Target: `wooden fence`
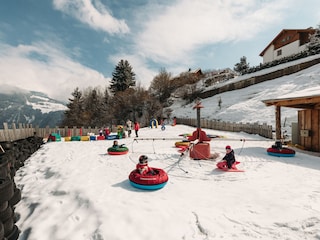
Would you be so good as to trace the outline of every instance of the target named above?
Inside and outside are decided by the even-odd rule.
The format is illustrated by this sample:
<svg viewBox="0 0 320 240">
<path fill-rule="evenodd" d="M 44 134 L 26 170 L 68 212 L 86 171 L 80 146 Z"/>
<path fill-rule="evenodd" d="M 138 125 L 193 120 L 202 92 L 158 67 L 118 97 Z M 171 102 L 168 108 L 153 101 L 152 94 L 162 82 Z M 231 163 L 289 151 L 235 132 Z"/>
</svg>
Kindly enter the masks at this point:
<svg viewBox="0 0 320 240">
<path fill-rule="evenodd" d="M 85 136 L 90 133 L 99 134 L 99 128 L 90 128 L 92 127 L 84 128 L 85 127 L 80 128 L 74 127 L 70 128 L 66 127 L 62 128 L 57 127 L 53 128 L 45 127 L 47 128 L 42 128 L 34 127 L 30 124 L 19 124 L 17 129 L 16 124 L 12 124 L 10 129 L 8 123 L 3 123 L 4 129 L 0 129 L 0 142 L 10 141 L 14 141 L 27 138 L 32 136 L 36 136 L 46 138 L 52 133 L 59 133 L 61 137 L 72 136 Z M 225 122 L 213 120 L 209 120 L 201 119 L 200 122 L 202 128 L 212 129 L 224 131 L 236 132 L 240 132 L 242 131 L 251 134 L 257 134 L 264 137 L 272 139 L 272 126 L 265 124 L 260 124 L 256 123 L 252 124 L 250 123 L 242 124 L 244 123 Z M 197 126 L 197 119 L 187 119 L 177 118 L 177 123 L 192 126 Z M 112 132 L 117 132 L 117 126 L 112 126 Z"/>
<path fill-rule="evenodd" d="M 6 123 L 3 123 L 4 129 L 0 129 L 0 140 L 1 142 L 6 141 L 13 141 L 27 138 L 31 136 L 34 136 L 35 132 L 35 130 L 31 125 L 27 125 L 19 124 L 19 126 L 17 129 L 15 124 L 12 124 L 11 128 L 8 127 L 10 126 Z"/>
<path fill-rule="evenodd" d="M 251 134 L 257 134 L 264 137 L 272 139 L 273 137 L 272 130 L 272 126 L 265 123 L 261 124 L 255 123 L 245 123 L 226 122 L 214 120 L 210 120 L 202 119 L 201 118 L 200 123 L 201 128 L 213 129 L 217 130 L 235 132 L 240 132 L 242 131 Z M 177 123 L 192 126 L 197 126 L 197 119 L 189 119 L 177 118 Z"/>
<path fill-rule="evenodd" d="M 83 128 L 85 127 L 80 128 L 74 127 L 70 128 L 66 127 L 62 128 L 57 127 L 53 128 L 46 127 L 46 128 L 33 127 L 31 124 L 19 124 L 17 128 L 14 123 L 9 127 L 8 123 L 3 123 L 4 128 L 0 130 L 0 142 L 10 141 L 14 141 L 27 138 L 32 136 L 36 136 L 46 138 L 52 133 L 59 133 L 62 137 L 71 136 L 81 136 L 79 135 L 85 136 L 90 133 L 94 133 L 95 135 L 99 135 L 99 128 L 95 127 L 96 128 Z M 112 126 L 112 132 L 116 132 L 117 130 L 116 126 Z"/>
</svg>

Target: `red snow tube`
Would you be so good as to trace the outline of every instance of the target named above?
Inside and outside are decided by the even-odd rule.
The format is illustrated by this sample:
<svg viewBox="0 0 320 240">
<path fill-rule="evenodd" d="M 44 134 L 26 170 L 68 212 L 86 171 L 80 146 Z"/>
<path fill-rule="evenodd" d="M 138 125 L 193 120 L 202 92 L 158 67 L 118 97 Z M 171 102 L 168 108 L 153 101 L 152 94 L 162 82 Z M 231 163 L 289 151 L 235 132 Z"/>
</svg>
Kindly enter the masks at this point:
<svg viewBox="0 0 320 240">
<path fill-rule="evenodd" d="M 295 156 L 295 150 L 288 148 L 282 147 L 284 148 L 273 148 L 271 147 L 267 149 L 267 152 L 269 155 L 281 157 L 281 156 L 286 157 L 291 157 Z"/>
<path fill-rule="evenodd" d="M 225 161 L 221 161 L 216 164 L 217 168 L 224 170 L 228 170 L 227 162 Z M 233 169 L 237 169 L 236 165 L 241 163 L 238 161 L 237 161 L 233 163 L 232 167 Z"/>
<path fill-rule="evenodd" d="M 137 188 L 151 190 L 159 189 L 163 187 L 164 187 L 168 180 L 168 176 L 166 172 L 162 169 L 154 168 L 151 169 L 156 173 L 153 175 L 148 173 L 143 175 L 139 173 L 136 169 L 131 172 L 129 176 L 130 184 L 135 187 Z"/>
</svg>

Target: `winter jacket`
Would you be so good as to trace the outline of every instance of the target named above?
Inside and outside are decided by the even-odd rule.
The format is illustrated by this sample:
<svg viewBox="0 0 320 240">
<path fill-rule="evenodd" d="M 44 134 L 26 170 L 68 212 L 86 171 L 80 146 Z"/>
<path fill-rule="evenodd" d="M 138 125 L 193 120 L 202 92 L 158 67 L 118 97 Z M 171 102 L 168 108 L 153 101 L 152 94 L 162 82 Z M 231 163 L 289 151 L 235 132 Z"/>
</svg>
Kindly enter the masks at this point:
<svg viewBox="0 0 320 240">
<path fill-rule="evenodd" d="M 229 170 L 232 166 L 232 165 L 235 161 L 234 151 L 232 149 L 231 152 L 226 154 L 223 158 L 223 160 L 226 160 Z"/>
<path fill-rule="evenodd" d="M 145 175 L 146 174 L 150 171 L 151 171 L 151 169 L 148 165 L 148 163 L 143 164 L 139 163 L 136 165 L 136 168 L 139 172 L 141 175 Z"/>
<path fill-rule="evenodd" d="M 134 130 L 137 131 L 139 130 L 140 126 L 138 122 L 137 121 L 134 125 Z"/>
<path fill-rule="evenodd" d="M 130 120 L 126 122 L 127 130 L 132 130 L 132 122 Z"/>
</svg>

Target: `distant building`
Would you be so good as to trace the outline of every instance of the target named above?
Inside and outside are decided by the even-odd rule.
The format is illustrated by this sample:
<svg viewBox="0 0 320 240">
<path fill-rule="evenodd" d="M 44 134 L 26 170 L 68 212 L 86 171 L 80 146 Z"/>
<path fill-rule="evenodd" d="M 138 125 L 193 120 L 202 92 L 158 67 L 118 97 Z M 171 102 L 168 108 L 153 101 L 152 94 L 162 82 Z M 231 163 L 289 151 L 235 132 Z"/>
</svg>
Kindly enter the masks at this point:
<svg viewBox="0 0 320 240">
<path fill-rule="evenodd" d="M 266 47 L 260 54 L 261 57 L 263 57 L 263 63 L 269 62 L 301 52 L 306 49 L 306 43 L 310 42 L 309 36 L 315 33 L 315 29 L 311 28 L 305 29 L 283 29 Z"/>
<path fill-rule="evenodd" d="M 237 74 L 237 73 L 229 68 L 225 68 L 225 69 L 218 70 L 214 70 L 209 72 L 207 72 L 204 74 L 204 78 L 202 80 L 205 87 L 208 87 L 218 83 L 224 82 L 235 77 Z"/>
<path fill-rule="evenodd" d="M 195 70 L 192 71 L 189 67 L 189 71 L 188 72 L 196 76 L 197 76 L 201 77 L 203 74 L 201 70 L 201 68 L 199 68 Z"/>
</svg>

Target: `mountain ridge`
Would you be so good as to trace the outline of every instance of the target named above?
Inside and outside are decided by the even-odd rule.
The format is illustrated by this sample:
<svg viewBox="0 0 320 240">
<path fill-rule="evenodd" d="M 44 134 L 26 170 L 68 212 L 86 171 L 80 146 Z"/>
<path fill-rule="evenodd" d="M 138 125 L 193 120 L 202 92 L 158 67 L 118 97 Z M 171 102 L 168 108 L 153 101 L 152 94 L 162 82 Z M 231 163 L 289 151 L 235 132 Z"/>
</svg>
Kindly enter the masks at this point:
<svg viewBox="0 0 320 240">
<path fill-rule="evenodd" d="M 58 126 L 62 120 L 64 112 L 67 108 L 65 103 L 54 99 L 50 98 L 44 93 L 33 91 L 29 91 L 13 86 L 8 86 L 8 85 L 1 88 L 0 95 L 0 122 L 5 123 L 12 123 L 33 124 L 31 125 L 42 127 L 42 128 L 47 126 L 52 127 Z"/>
</svg>

